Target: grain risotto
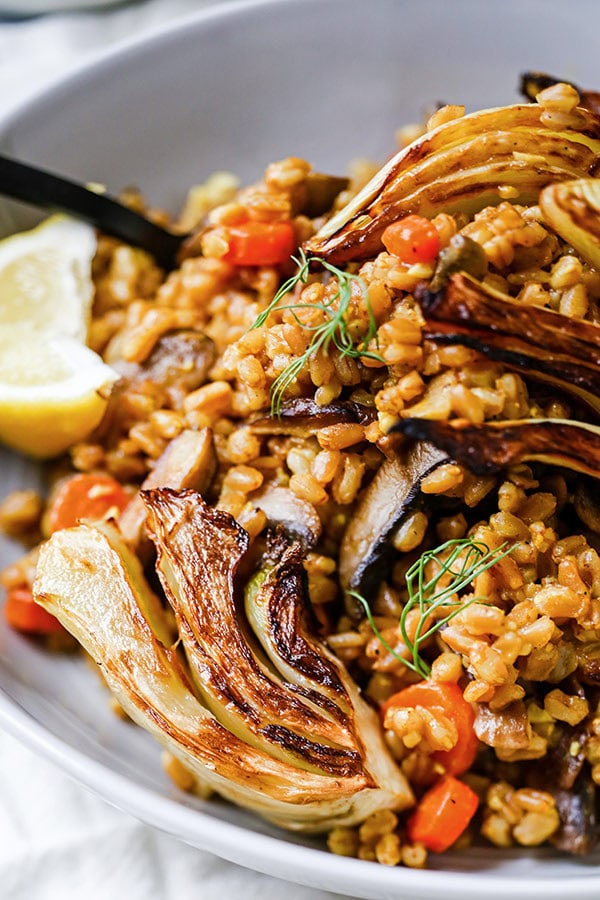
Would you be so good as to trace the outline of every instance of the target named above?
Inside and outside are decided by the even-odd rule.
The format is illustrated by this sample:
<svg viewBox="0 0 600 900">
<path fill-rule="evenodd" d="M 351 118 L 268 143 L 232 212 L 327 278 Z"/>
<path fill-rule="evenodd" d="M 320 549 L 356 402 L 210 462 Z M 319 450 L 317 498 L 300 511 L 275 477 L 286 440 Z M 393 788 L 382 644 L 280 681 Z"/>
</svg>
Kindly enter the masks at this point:
<svg viewBox="0 0 600 900">
<path fill-rule="evenodd" d="M 177 269 L 165 274 L 146 253 L 100 234 L 93 266 L 95 297 L 87 344 L 120 374 L 99 428 L 52 466 L 49 500 L 25 489 L 8 496 L 0 506 L 0 526 L 32 548 L 1 574 L 8 602 L 40 603 L 40 616 L 11 622 L 54 649 L 69 650 L 75 637 L 101 669 L 117 710 L 151 731 L 163 745 L 166 770 L 181 790 L 226 797 L 287 828 L 325 833 L 331 852 L 389 865 L 426 866 L 428 853 L 484 841 L 499 847 L 552 845 L 562 851 L 586 855 L 595 844 L 600 755 L 600 432 L 597 423 L 600 382 L 600 180 L 600 117 L 592 96 L 548 79 L 534 102 L 465 115 L 463 106 L 442 106 L 423 127 L 399 131 L 400 152 L 382 168 L 356 162 L 348 179 L 323 175 L 293 156 L 268 165 L 260 182 L 242 189 L 229 173 L 218 173 L 192 191 L 177 222 L 151 209 L 156 220 L 191 233 Z M 129 190 L 125 201 L 144 210 L 141 196 Z"/>
</svg>

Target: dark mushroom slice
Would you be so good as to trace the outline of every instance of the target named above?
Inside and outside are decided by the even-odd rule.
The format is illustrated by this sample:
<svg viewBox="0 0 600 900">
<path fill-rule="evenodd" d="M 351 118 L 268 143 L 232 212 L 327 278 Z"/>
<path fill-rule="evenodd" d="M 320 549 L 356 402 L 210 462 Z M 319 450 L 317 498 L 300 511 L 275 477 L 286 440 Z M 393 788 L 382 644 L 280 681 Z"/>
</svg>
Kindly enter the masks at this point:
<svg viewBox="0 0 600 900">
<path fill-rule="evenodd" d="M 555 790 L 553 793 L 561 824 L 558 830 L 550 839 L 553 846 L 560 850 L 576 855 L 586 855 L 593 849 L 598 840 L 596 806 L 596 793 L 595 786 L 587 774 L 583 772 L 571 790 Z"/>
<path fill-rule="evenodd" d="M 388 574 L 393 553 L 392 540 L 393 535 L 404 519 L 416 508 L 420 498 L 420 487 L 423 479 L 441 465 L 448 462 L 448 456 L 430 443 L 421 442 L 414 445 L 404 454 L 399 454 L 385 460 L 359 501 L 342 540 L 339 559 L 339 576 L 343 591 L 353 590 L 370 599 Z M 360 619 L 364 613 L 360 604 L 346 593 L 347 612 L 355 619 Z"/>
<path fill-rule="evenodd" d="M 426 321 L 424 337 L 440 344 L 461 344 L 476 349 L 491 359 L 502 362 L 514 369 L 522 370 L 534 378 L 553 385 L 574 396 L 595 411 L 600 413 L 600 326 L 542 308 L 523 305 L 461 273 L 452 276 L 444 290 L 434 293 L 424 289 L 417 295 Z"/>
<path fill-rule="evenodd" d="M 534 102 L 538 93 L 547 88 L 559 83 L 563 83 L 570 84 L 578 93 L 580 97 L 580 105 L 596 113 L 600 113 L 600 93 L 592 91 L 588 91 L 581 88 L 569 79 L 555 77 L 546 73 L 534 71 L 527 71 L 521 75 L 519 86 L 520 93 L 526 98 Z"/>
<path fill-rule="evenodd" d="M 494 421 L 479 425 L 473 425 L 463 419 L 445 422 L 414 418 L 399 421 L 392 429 L 418 441 L 429 441 L 478 475 L 496 474 L 512 465 L 528 462 L 540 462 L 573 470 L 600 479 L 600 427 L 571 420 L 555 419 L 533 419 Z"/>
<path fill-rule="evenodd" d="M 318 542 L 322 529 L 322 523 L 313 505 L 295 495 L 289 488 L 268 483 L 252 494 L 248 498 L 253 505 L 264 512 L 269 526 L 281 526 L 288 535 L 299 542 L 305 550 L 312 549 Z"/>
<path fill-rule="evenodd" d="M 255 434 L 274 435 L 280 434 L 302 437 L 312 435 L 322 428 L 338 424 L 359 424 L 367 426 L 377 418 L 376 409 L 354 401 L 339 401 L 320 407 L 313 399 L 301 398 L 283 403 L 279 415 L 260 416 L 249 423 L 250 430 Z"/>
<path fill-rule="evenodd" d="M 586 761 L 585 752 L 586 746 L 591 734 L 591 722 L 589 719 L 575 726 L 566 726 L 557 742 L 549 750 L 547 756 L 547 767 L 542 772 L 538 773 L 541 779 L 540 786 L 547 790 L 559 789 L 566 791 L 572 790 L 582 771 Z"/>
</svg>

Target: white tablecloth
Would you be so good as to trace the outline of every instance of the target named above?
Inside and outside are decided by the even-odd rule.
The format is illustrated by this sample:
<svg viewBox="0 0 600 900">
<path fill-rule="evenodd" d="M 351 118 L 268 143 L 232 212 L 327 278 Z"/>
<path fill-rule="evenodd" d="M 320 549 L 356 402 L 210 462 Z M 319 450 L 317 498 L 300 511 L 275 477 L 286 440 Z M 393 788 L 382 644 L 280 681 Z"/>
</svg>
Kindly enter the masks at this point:
<svg viewBox="0 0 600 900">
<path fill-rule="evenodd" d="M 236 867 L 205 852 L 197 851 L 145 826 L 94 797 L 0 731 L 0 899 L 5 900 L 184 900 L 197 897 L 206 900 L 228 900 L 232 898 L 271 900 L 326 900 L 334 895 L 292 885 Z M 122 38 L 151 28 L 215 0 L 147 0 L 97 12 L 70 13 L 18 21 L 0 19 L 0 107 L 3 111 L 17 104 L 42 85 Z"/>
</svg>

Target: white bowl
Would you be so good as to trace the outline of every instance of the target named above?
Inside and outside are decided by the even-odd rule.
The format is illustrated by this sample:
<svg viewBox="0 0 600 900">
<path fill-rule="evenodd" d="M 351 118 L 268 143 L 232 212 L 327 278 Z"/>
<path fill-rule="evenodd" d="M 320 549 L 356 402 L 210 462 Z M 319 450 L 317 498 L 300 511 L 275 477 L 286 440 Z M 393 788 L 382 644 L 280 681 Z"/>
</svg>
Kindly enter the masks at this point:
<svg viewBox="0 0 600 900">
<path fill-rule="evenodd" d="M 13 154 L 88 181 L 105 182 L 112 190 L 137 183 L 153 203 L 177 207 L 187 188 L 216 169 L 231 169 L 247 179 L 258 177 L 265 163 L 292 154 L 307 157 L 321 170 L 342 171 L 353 156 L 383 158 L 393 149 L 393 131 L 398 125 L 418 119 L 424 108 L 436 101 L 465 102 L 470 109 L 514 101 L 519 73 L 527 68 L 545 70 L 596 88 L 600 9 L 595 0 L 579 0 L 577 6 L 558 0 L 501 0 L 497 2 L 429 0 L 288 0 L 235 3 L 200 13 L 138 43 L 128 44 L 56 85 L 0 123 L 0 148 Z M 429 871 L 395 869 L 329 855 L 319 841 L 290 836 L 223 802 L 204 802 L 179 794 L 161 770 L 158 747 L 145 733 L 113 717 L 97 677 L 79 659 L 50 657 L 1 625 L 0 630 L 0 720 L 5 727 L 109 801 L 183 840 L 246 866 L 309 885 L 368 898 L 447 898 L 562 897 L 571 892 L 581 900 L 600 897 L 599 857 L 579 861 L 548 851 L 478 849 L 440 857 Z M 38 468 L 6 453 L 0 459 L 2 490 L 40 480 Z M 2 203 L 4 229 L 26 223 L 23 208 Z M 3 563 L 17 554 L 17 548 L 4 542 L 0 549 Z"/>
</svg>

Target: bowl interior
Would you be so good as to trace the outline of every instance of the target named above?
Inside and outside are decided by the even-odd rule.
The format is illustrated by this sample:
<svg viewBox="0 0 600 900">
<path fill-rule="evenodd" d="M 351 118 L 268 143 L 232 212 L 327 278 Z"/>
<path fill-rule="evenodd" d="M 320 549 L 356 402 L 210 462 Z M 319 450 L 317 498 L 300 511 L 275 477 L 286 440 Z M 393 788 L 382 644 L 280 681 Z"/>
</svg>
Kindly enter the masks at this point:
<svg viewBox="0 0 600 900">
<path fill-rule="evenodd" d="M 598 88 L 596 64 L 600 11 L 594 0 L 580 0 L 576 11 L 561 0 L 505 0 L 498 2 L 427 0 L 272 0 L 268 2 L 232 3 L 210 10 L 108 56 L 53 87 L 0 124 L 0 147 L 11 154 L 87 181 L 104 182 L 112 192 L 136 184 L 152 203 L 177 209 L 188 188 L 218 169 L 235 171 L 245 182 L 258 177 L 267 162 L 289 155 L 305 157 L 321 170 L 341 173 L 353 157 L 386 158 L 394 149 L 394 129 L 421 118 L 424 110 L 438 102 L 464 103 L 471 109 L 516 101 L 519 75 L 525 69 L 543 70 Z M 282 834 L 252 816 L 217 801 L 204 803 L 178 793 L 161 771 L 158 747 L 145 733 L 114 718 L 98 678 L 80 659 L 50 657 L 0 625 L 0 716 L 9 727 L 110 800 L 197 845 L 279 875 L 366 897 L 383 897 L 410 885 L 411 897 L 438 897 L 442 884 L 448 896 L 475 896 L 484 885 L 490 897 L 503 896 L 508 886 L 530 883 L 530 896 L 555 896 L 575 884 L 581 897 L 600 894 L 600 878 L 590 862 L 575 862 L 543 852 L 529 855 L 480 851 L 444 858 L 436 865 L 455 874 L 417 873 L 340 860 L 319 851 L 320 842 Z M 5 452 L 0 458 L 0 491 L 41 482 L 39 468 Z M 16 204 L 0 204 L 0 228 L 6 232 L 29 222 L 32 214 Z M 0 564 L 17 556 L 18 548 L 2 540 Z M 483 874 L 466 882 L 459 873 L 470 870 Z"/>
</svg>

